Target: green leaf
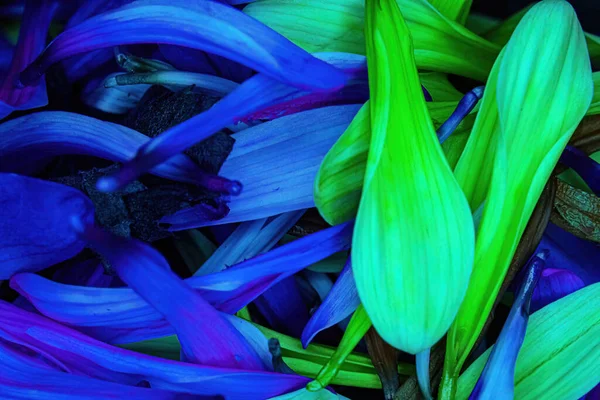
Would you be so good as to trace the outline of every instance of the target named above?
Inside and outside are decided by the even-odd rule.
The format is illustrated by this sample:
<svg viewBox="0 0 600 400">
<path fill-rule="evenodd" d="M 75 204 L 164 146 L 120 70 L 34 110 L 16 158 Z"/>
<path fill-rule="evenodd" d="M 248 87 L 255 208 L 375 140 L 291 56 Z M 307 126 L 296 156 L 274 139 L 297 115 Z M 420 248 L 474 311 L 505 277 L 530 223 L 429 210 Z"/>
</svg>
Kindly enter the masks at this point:
<svg viewBox="0 0 600 400">
<path fill-rule="evenodd" d="M 376 330 L 385 341 L 403 351 L 414 354 L 429 348 L 443 336 L 452 322 L 466 291 L 472 267 L 474 247 L 474 226 L 468 204 L 446 160 L 435 131 L 422 91 L 413 55 L 411 35 L 395 0 L 367 0 L 365 31 L 370 92 L 371 138 L 362 194 L 354 230 L 352 254 L 353 269 L 359 296 Z"/>
<path fill-rule="evenodd" d="M 582 29 L 571 6 L 564 0 L 546 0 L 535 5 L 522 20 L 492 69 L 472 132 L 463 154 L 456 167 L 455 174 L 474 212 L 484 206 L 475 249 L 475 263 L 467 294 L 448 336 L 446 358 L 441 399 L 452 398 L 459 371 L 484 326 L 526 225 L 545 185 L 561 153 L 589 106 L 593 88 L 589 58 Z"/>
<path fill-rule="evenodd" d="M 343 52 L 359 54 L 365 54 L 365 41 L 363 29 L 364 13 L 364 0 L 265 0 L 252 3 L 245 7 L 244 12 L 269 26 L 309 52 Z M 426 0 L 397 0 L 414 40 L 415 56 L 417 66 L 425 70 L 444 72 L 484 80 L 487 76 L 500 47 L 477 36 L 459 23 L 444 16 Z M 456 3 L 468 4 L 468 0 Z M 455 2 L 447 0 L 448 4 Z"/>
<path fill-rule="evenodd" d="M 600 358 L 600 296 L 600 282 L 573 293 L 543 308 L 530 317 L 525 338 L 517 360 L 515 374 L 515 398 L 521 400 L 553 400 L 578 399 L 593 388 L 600 380 L 600 370 L 597 365 Z M 492 349 L 490 348 L 471 365 L 460 377 L 458 384 L 457 399 L 467 399 L 472 391 Z"/>
</svg>

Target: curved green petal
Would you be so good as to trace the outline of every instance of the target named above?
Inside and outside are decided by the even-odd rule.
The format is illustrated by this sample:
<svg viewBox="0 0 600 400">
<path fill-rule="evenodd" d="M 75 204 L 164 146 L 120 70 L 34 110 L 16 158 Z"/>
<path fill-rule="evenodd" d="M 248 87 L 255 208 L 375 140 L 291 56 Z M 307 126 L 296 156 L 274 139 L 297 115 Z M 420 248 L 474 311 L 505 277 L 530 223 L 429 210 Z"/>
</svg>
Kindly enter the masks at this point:
<svg viewBox="0 0 600 400">
<path fill-rule="evenodd" d="M 421 83 L 430 94 L 434 102 L 438 102 L 459 101 L 464 95 L 456 89 L 449 81 L 447 75 L 439 72 L 424 72 L 419 74 Z"/>
<path fill-rule="evenodd" d="M 466 21 L 468 15 L 472 4 L 472 0 L 428 0 L 438 11 L 449 19 L 460 23 L 464 25 Z"/>
<path fill-rule="evenodd" d="M 600 282 L 575 292 L 541 309 L 530 317 L 525 338 L 517 359 L 515 374 L 515 398 L 521 400 L 553 400 L 578 399 L 594 387 L 600 380 L 600 370 L 597 365 L 600 357 Z M 492 347 L 481 356 L 460 376 L 456 398 L 460 400 L 467 399 L 484 367 Z"/>
<path fill-rule="evenodd" d="M 413 56 L 411 36 L 395 0 L 369 0 L 366 4 L 367 9 L 365 30 L 371 99 L 371 139 L 363 190 L 354 231 L 352 252 L 354 273 L 359 296 L 374 326 L 384 340 L 401 350 L 415 354 L 434 345 L 447 331 L 463 298 L 470 277 L 474 247 L 474 229 L 470 210 L 463 194 L 445 158 L 435 132 L 422 92 Z"/>
<path fill-rule="evenodd" d="M 460 369 L 479 335 L 489 314 L 522 234 L 546 182 L 574 130 L 585 114 L 591 101 L 593 86 L 591 70 L 584 34 L 571 6 L 564 0 L 546 0 L 535 5 L 522 20 L 496 62 L 490 76 L 473 130 L 464 152 L 455 169 L 455 174 L 474 212 L 484 205 L 476 243 L 474 268 L 467 294 L 455 321 L 448 334 L 442 398 L 451 398 Z"/>
<path fill-rule="evenodd" d="M 587 115 L 591 115 L 600 114 L 600 70 L 592 74 L 593 79 L 594 83 L 594 91 L 593 95 L 592 102 L 586 114 Z"/>
<path fill-rule="evenodd" d="M 370 115 L 370 107 L 368 101 L 359 111 L 343 134 L 329 151 L 322 162 L 315 180 L 314 198 L 316 206 L 325 220 L 333 226 L 355 218 L 361 196 L 371 136 Z M 468 139 L 475 118 L 474 113 L 463 120 L 456 131 L 441 145 L 450 167 L 454 168 L 461 154 Z M 427 104 L 431 118 L 436 128 L 444 122 L 452 114 L 458 102 L 431 102 Z"/>
<path fill-rule="evenodd" d="M 309 52 L 343 52 L 359 54 L 365 54 L 365 39 L 363 30 L 364 12 L 364 0 L 265 0 L 249 4 L 243 11 L 269 26 Z M 456 74 L 482 80 L 486 78 L 500 47 L 479 37 L 457 22 L 444 16 L 426 0 L 397 0 L 413 38 L 416 63 L 422 69 Z M 450 4 L 454 1 L 445 0 Z"/>
</svg>

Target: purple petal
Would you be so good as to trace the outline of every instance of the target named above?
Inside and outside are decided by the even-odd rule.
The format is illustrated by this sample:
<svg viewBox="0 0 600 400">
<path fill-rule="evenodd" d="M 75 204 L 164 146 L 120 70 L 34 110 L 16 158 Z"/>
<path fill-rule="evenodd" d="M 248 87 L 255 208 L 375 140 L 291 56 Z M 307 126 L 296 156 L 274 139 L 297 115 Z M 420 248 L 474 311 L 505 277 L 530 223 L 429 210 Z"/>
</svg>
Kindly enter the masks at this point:
<svg viewBox="0 0 600 400">
<path fill-rule="evenodd" d="M 547 268 L 543 271 L 539 282 L 534 291 L 531 303 L 531 311 L 534 312 L 557 300 L 558 300 L 584 287 L 584 282 L 574 273 L 566 269 Z"/>
<path fill-rule="evenodd" d="M 548 268 L 562 269 L 566 269 L 572 272 L 582 280 L 586 286 L 595 283 L 600 282 L 600 268 L 597 263 L 600 258 L 600 245 L 577 237 L 550 223 L 547 227 L 539 248 L 546 248 L 550 250 L 550 254 L 546 264 Z"/>
<path fill-rule="evenodd" d="M 49 66 L 68 57 L 90 51 L 119 45 L 141 43 L 157 43 L 172 44 L 207 51 L 239 62 L 283 82 L 302 88 L 321 90 L 333 90 L 343 86 L 345 79 L 340 71 L 313 57 L 274 31 L 236 9 L 213 1 L 190 2 L 181 0 L 145 0 L 132 3 L 90 18 L 60 34 L 35 62 L 20 75 L 21 83 L 28 85 L 36 82 Z"/>
<path fill-rule="evenodd" d="M 93 259 L 81 262 L 71 263 L 59 269 L 54 273 L 52 278 L 54 281 L 69 285 L 73 285 L 97 287 L 111 287 L 114 277 L 105 273 L 105 269 L 103 265 L 100 261 Z"/>
<path fill-rule="evenodd" d="M 30 271 L 38 271 L 72 257 L 82 250 L 85 245 L 67 222 L 72 215 L 87 220 L 93 220 L 93 206 L 90 200 L 82 193 L 72 188 L 54 183 L 12 174 L 0 173 L 0 279 L 8 279 L 17 272 Z"/>
<path fill-rule="evenodd" d="M 360 303 L 352 271 L 350 257 L 348 261 L 325 300 L 312 316 L 302 332 L 301 341 L 305 348 L 319 332 L 336 324 L 348 317 L 354 312 Z"/>
<path fill-rule="evenodd" d="M 182 151 L 196 143 L 206 139 L 221 129 L 227 126 L 251 117 L 251 115 L 270 106 L 288 102 L 310 94 L 281 83 L 263 74 L 259 74 L 249 79 L 206 111 L 166 131 L 147 144 L 140 148 L 135 158 L 124 165 L 122 169 L 112 176 L 103 179 L 111 183 L 104 183 L 115 190 L 122 187 L 153 166 Z M 364 75 L 364 57 L 341 54 L 324 54 L 320 56 L 344 72 L 350 79 L 350 85 L 355 75 Z"/>
<path fill-rule="evenodd" d="M 160 253 L 141 241 L 119 237 L 94 227 L 87 226 L 83 234 L 89 245 L 105 257 L 124 282 L 153 307 L 171 324 L 177 333 L 185 359 L 195 363 L 217 366 L 256 370 L 265 369 L 262 361 L 234 327 L 226 320 L 194 290 L 172 272 L 167 262 Z"/>
<path fill-rule="evenodd" d="M 51 318 L 76 326 L 98 328 L 87 332 L 112 343 L 123 343 L 168 335 L 173 333 L 160 314 L 128 287 L 116 289 L 83 287 L 63 285 L 50 281 L 37 275 L 24 273 L 16 275 L 11 279 L 11 287 L 29 299 L 39 311 Z M 310 265 L 335 253 L 349 248 L 352 234 L 352 224 L 342 224 L 307 236 L 241 263 L 221 272 L 209 275 L 195 277 L 185 280 L 190 286 L 199 290 L 203 297 L 220 310 L 230 313 L 236 312 L 278 282 Z"/>
<path fill-rule="evenodd" d="M 244 183 L 244 191 L 229 203 L 230 212 L 223 220 L 209 221 L 197 217 L 194 207 L 161 219 L 161 223 L 170 224 L 170 230 L 181 230 L 197 227 L 258 219 L 290 211 L 309 208 L 314 206 L 313 194 L 314 180 L 321 161 L 327 152 L 348 126 L 359 109 L 359 105 L 329 107 L 298 113 L 249 128 L 233 135 L 236 140 L 233 150 L 224 164 L 220 173 Z"/>
<path fill-rule="evenodd" d="M 0 159 L 2 163 L 0 171 L 13 171 L 21 166 L 24 159 L 28 165 L 34 159 L 44 157 L 69 154 L 88 155 L 123 162 L 134 156 L 136 150 L 151 139 L 138 132 L 120 125 L 114 124 L 78 114 L 62 112 L 41 112 L 22 117 L 0 124 Z M 231 181 L 205 172 L 184 155 L 177 155 L 151 170 L 157 175 L 178 181 L 193 183 L 212 188 Z"/>
<path fill-rule="evenodd" d="M 562 154 L 560 158 L 560 162 L 575 170 L 597 196 L 600 196 L 600 164 L 580 150 L 572 146 L 567 146 Z"/>
<path fill-rule="evenodd" d="M 48 103 L 46 91 L 45 82 L 38 82 L 33 86 L 20 88 L 17 84 L 19 73 L 40 54 L 46 43 L 48 29 L 54 14 L 58 8 L 58 3 L 54 0 L 27 0 L 24 13 L 22 19 L 18 42 L 14 51 L 11 64 L 4 78 L 0 83 L 0 121 L 14 110 L 25 110 L 44 106 Z"/>
<path fill-rule="evenodd" d="M 293 275 L 277 283 L 254 301 L 259 311 L 265 318 L 271 327 L 276 331 L 296 337 L 300 336 L 303 328 L 308 320 L 308 311 L 306 305 L 303 301 Z"/>
<path fill-rule="evenodd" d="M 84 367 L 82 375 L 97 374 L 104 374 L 108 376 L 121 376 L 123 381 L 147 380 L 152 388 L 202 395 L 222 395 L 229 399 L 249 399 L 268 398 L 300 388 L 308 383 L 308 379 L 301 376 L 220 368 L 179 362 L 153 357 L 108 345 L 40 316 L 26 312 L 4 302 L 0 302 L 0 333 L 16 338 L 19 343 L 25 343 L 28 347 L 41 350 L 44 354 L 61 362 L 65 361 L 80 360 L 79 364 L 69 364 L 68 367 L 78 371 L 77 367 Z"/>
<path fill-rule="evenodd" d="M 543 271 L 548 254 L 548 250 L 543 250 L 530 259 L 526 268 L 526 276 L 514 301 L 509 315 L 488 359 L 485 367 L 469 399 L 473 400 L 496 399 L 499 393 L 508 398 L 513 398 L 515 368 L 517 357 L 524 339 L 530 312 L 529 308 L 531 297 Z"/>
</svg>

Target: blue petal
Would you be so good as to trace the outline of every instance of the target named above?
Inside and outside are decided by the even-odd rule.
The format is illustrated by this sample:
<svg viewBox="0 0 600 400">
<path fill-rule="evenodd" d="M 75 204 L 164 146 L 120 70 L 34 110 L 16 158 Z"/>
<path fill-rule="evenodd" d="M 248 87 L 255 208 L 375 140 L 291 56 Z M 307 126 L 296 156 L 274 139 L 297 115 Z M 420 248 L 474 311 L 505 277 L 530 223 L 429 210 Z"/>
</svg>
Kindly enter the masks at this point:
<svg viewBox="0 0 600 400">
<path fill-rule="evenodd" d="M 194 290 L 172 272 L 167 262 L 160 253 L 141 241 L 119 237 L 92 226 L 86 226 L 83 234 L 89 245 L 97 251 L 108 261 L 124 282 L 153 307 L 171 324 L 177 333 L 186 360 L 196 363 L 217 366 L 247 369 L 264 369 L 264 365 L 253 349 L 233 326 L 226 320 Z"/>
<path fill-rule="evenodd" d="M 28 0 L 23 14 L 19 39 L 13 53 L 12 61 L 8 70 L 0 84 L 0 120 L 15 110 L 26 110 L 45 106 L 48 103 L 45 82 L 39 82 L 31 87 L 21 87 L 17 84 L 19 73 L 40 54 L 46 43 L 46 39 L 49 27 L 53 17 L 58 8 L 58 3 L 54 0 Z"/>
<path fill-rule="evenodd" d="M 156 311 L 133 291 L 127 288 L 112 289 L 70 286 L 56 283 L 36 275 L 26 273 L 15 275 L 11 280 L 11 287 L 29 299 L 40 312 L 56 320 L 82 327 L 91 327 L 95 329 L 86 331 L 103 340 L 113 343 L 124 343 L 158 337 L 173 333 L 160 314 Z M 234 313 L 255 299 L 266 290 L 278 282 L 310 265 L 335 253 L 350 248 L 353 224 L 346 223 L 307 236 L 241 263 L 221 272 L 209 275 L 195 277 L 185 280 L 190 286 L 199 290 L 203 297 L 222 311 Z"/>
<path fill-rule="evenodd" d="M 0 156 L 1 164 L 0 171 L 12 171 L 19 170 L 23 161 L 27 164 L 38 158 L 68 154 L 89 155 L 116 161 L 123 162 L 131 158 L 139 147 L 148 142 L 149 138 L 138 132 L 125 127 L 78 114 L 63 112 L 41 112 L 22 117 L 0 124 Z M 212 179 L 224 180 L 203 171 L 187 157 L 183 155 L 177 155 L 152 169 L 152 173 L 173 180 L 198 184 L 204 186 L 209 186 Z"/>
<path fill-rule="evenodd" d="M 79 366 L 85 367 L 84 371 L 77 373 L 89 376 L 95 374 L 111 376 L 120 375 L 122 381 L 145 380 L 154 388 L 199 395 L 222 395 L 229 399 L 259 399 L 272 397 L 305 386 L 309 379 L 297 375 L 275 374 L 275 373 L 221 368 L 178 362 L 145 355 L 111 346 L 37 315 L 26 312 L 4 302 L 0 302 L 0 333 L 16 339 L 18 343 L 25 343 L 28 347 L 39 350 L 45 355 L 61 362 L 79 360 L 79 364 L 69 363 L 68 367 L 76 371 Z"/>
<path fill-rule="evenodd" d="M 557 300 L 558 300 L 584 287 L 584 282 L 574 273 L 566 269 L 547 268 L 543 271 L 539 282 L 534 291 L 531 303 L 531 312 L 534 312 Z"/>
<path fill-rule="evenodd" d="M 484 87 L 480 86 L 475 88 L 467 93 L 459 102 L 456 108 L 447 120 L 438 128 L 436 132 L 439 139 L 440 143 L 444 143 L 456 129 L 462 121 L 475 107 L 483 95 Z"/>
<path fill-rule="evenodd" d="M 340 322 L 352 314 L 356 309 L 360 303 L 352 271 L 350 257 L 348 261 L 325 300 L 312 316 L 302 332 L 301 341 L 305 348 L 319 332 Z"/>
<path fill-rule="evenodd" d="M 193 207 L 162 219 L 161 223 L 170 224 L 170 230 L 181 230 L 197 227 L 258 219 L 286 212 L 314 207 L 313 191 L 314 179 L 323 157 L 348 126 L 359 109 L 360 105 L 347 105 L 322 108 L 298 113 L 249 128 L 233 135 L 236 140 L 233 150 L 224 164 L 220 173 L 244 183 L 244 191 L 229 203 L 230 212 L 225 218 L 215 221 L 208 221 L 197 216 Z"/>
<path fill-rule="evenodd" d="M 504 398 L 512 398 L 514 390 L 514 376 L 517 357 L 524 339 L 530 312 L 529 305 L 535 287 L 543 271 L 548 254 L 547 250 L 543 250 L 530 259 L 526 268 L 526 275 L 516 296 L 509 315 L 479 379 L 469 398 L 473 400 L 496 399 L 500 393 Z"/>
<path fill-rule="evenodd" d="M 112 46 L 139 43 L 159 43 L 179 45 L 207 51 L 239 62 L 276 79 L 301 88 L 321 90 L 334 90 L 344 85 L 345 78 L 343 73 L 315 58 L 274 31 L 236 9 L 213 1 L 155 0 L 145 0 L 132 3 L 90 18 L 60 34 L 33 64 L 20 75 L 21 82 L 26 85 L 36 83 L 49 66 L 70 56 Z"/>
<path fill-rule="evenodd" d="M 560 162 L 575 170 L 597 196 L 600 196 L 600 164 L 580 150 L 572 146 L 567 146 L 562 154 L 560 158 Z"/>
<path fill-rule="evenodd" d="M 135 158 L 124 165 L 122 169 L 111 177 L 104 178 L 103 186 L 108 192 L 122 187 L 153 166 L 182 151 L 196 143 L 206 139 L 224 127 L 248 118 L 252 118 L 252 114 L 274 105 L 284 103 L 307 96 L 311 93 L 302 91 L 281 83 L 263 74 L 259 74 L 247 80 L 231 93 L 222 99 L 206 111 L 166 131 L 141 148 Z M 319 55 L 324 59 L 344 72 L 350 79 L 350 86 L 354 77 L 364 75 L 365 66 L 364 57 L 333 53 Z"/>
<path fill-rule="evenodd" d="M 30 271 L 38 271 L 72 257 L 83 249 L 84 243 L 78 238 L 76 233 L 67 222 L 72 215 L 87 220 L 93 220 L 93 206 L 90 200 L 82 193 L 72 188 L 54 183 L 12 174 L 0 173 L 0 280 L 9 278 L 17 272 Z"/>
</svg>

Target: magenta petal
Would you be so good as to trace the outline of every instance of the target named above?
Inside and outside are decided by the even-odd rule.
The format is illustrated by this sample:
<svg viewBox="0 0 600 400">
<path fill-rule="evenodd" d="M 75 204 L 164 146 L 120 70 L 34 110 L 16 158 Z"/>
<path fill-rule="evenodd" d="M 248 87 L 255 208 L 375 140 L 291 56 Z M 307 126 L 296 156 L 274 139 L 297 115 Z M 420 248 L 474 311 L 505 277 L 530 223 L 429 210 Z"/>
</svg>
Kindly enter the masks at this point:
<svg viewBox="0 0 600 400">
<path fill-rule="evenodd" d="M 194 290 L 172 272 L 167 262 L 160 253 L 141 241 L 114 236 L 97 228 L 88 227 L 83 235 L 91 246 L 106 258 L 117 272 L 123 281 L 166 318 L 176 331 L 186 360 L 196 363 L 217 366 L 257 370 L 266 368 L 260 358 L 234 327 L 226 320 Z"/>
</svg>

